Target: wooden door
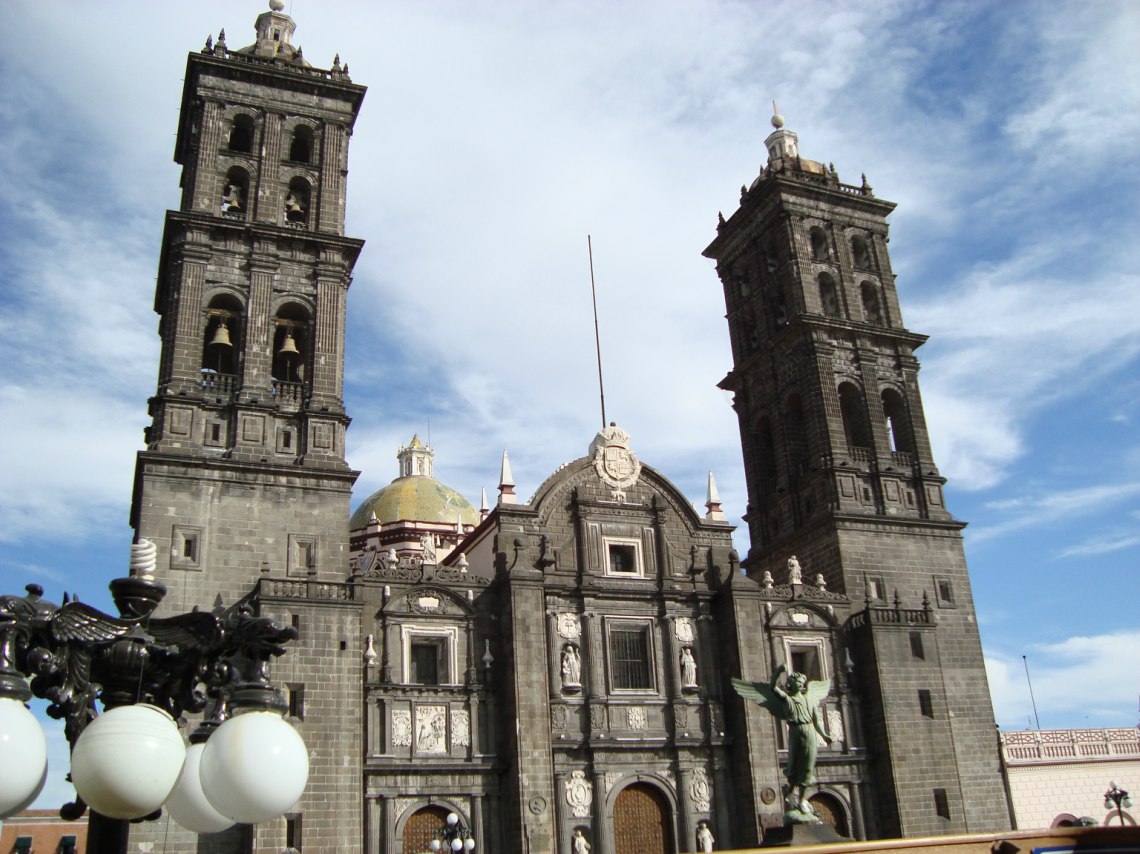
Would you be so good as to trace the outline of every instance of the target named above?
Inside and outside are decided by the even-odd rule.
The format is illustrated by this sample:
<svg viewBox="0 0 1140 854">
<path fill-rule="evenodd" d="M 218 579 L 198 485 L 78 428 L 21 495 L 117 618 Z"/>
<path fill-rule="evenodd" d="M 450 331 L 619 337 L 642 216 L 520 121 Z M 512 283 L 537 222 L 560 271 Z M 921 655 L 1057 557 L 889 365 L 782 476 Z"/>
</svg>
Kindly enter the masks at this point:
<svg viewBox="0 0 1140 854">
<path fill-rule="evenodd" d="M 446 825 L 448 811 L 438 806 L 429 806 L 417 811 L 404 824 L 402 854 L 420 854 L 430 851 L 429 845 L 432 840 L 436 838 L 436 832 Z"/>
<path fill-rule="evenodd" d="M 642 783 L 637 783 L 626 788 L 619 793 L 614 806 L 614 828 L 615 854 L 673 854 L 675 849 L 673 843 L 671 813 L 667 802 L 658 788 Z"/>
</svg>

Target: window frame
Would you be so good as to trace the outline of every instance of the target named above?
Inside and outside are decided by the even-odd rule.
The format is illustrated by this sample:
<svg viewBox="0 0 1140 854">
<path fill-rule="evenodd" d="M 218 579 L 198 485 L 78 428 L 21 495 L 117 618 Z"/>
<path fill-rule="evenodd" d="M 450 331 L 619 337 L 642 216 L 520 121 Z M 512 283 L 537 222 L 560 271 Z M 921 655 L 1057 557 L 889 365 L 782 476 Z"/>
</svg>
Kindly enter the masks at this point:
<svg viewBox="0 0 1140 854">
<path fill-rule="evenodd" d="M 414 624 L 401 626 L 401 643 L 403 684 L 410 685 L 445 686 L 459 686 L 458 657 L 458 628 L 454 626 L 427 626 Z M 433 644 L 441 649 L 436 666 L 443 665 L 447 671 L 434 683 L 412 681 L 412 646 L 421 644 Z"/>
<path fill-rule="evenodd" d="M 603 555 L 603 569 L 605 577 L 618 578 L 646 578 L 643 556 L 641 539 L 637 537 L 623 537 L 602 535 Z M 611 551 L 613 547 L 620 548 L 633 548 L 634 571 L 617 571 L 612 569 Z"/>
<path fill-rule="evenodd" d="M 605 631 L 607 672 L 610 694 L 640 695 L 657 693 L 657 667 L 653 628 L 655 623 L 649 619 L 618 618 L 606 621 Z M 619 684 L 615 637 L 617 633 L 639 633 L 644 643 L 644 668 L 645 684 L 632 687 Z M 624 663 L 633 659 L 620 659 Z"/>
</svg>

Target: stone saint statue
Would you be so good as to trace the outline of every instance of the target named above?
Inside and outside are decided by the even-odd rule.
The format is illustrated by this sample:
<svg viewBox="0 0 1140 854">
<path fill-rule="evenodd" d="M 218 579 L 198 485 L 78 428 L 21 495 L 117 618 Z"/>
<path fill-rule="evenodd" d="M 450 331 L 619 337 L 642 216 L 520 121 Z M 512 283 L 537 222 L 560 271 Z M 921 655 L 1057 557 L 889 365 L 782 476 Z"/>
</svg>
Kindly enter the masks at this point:
<svg viewBox="0 0 1140 854">
<path fill-rule="evenodd" d="M 797 557 L 793 554 L 787 561 L 788 572 L 790 584 L 802 584 L 802 569 Z"/>
<path fill-rule="evenodd" d="M 693 688 L 697 686 L 697 666 L 690 647 L 684 647 L 681 654 L 681 660 L 680 665 L 681 669 L 682 685 L 685 688 Z"/>
<path fill-rule="evenodd" d="M 591 845 L 585 837 L 581 829 L 576 829 L 574 833 L 574 854 L 589 854 L 591 849 Z"/>
<path fill-rule="evenodd" d="M 787 671 L 783 664 L 776 668 L 770 683 L 751 683 L 737 679 L 732 680 L 735 689 L 742 697 L 755 700 L 777 718 L 788 723 L 788 762 L 785 772 L 788 782 L 785 818 L 789 823 L 818 823 L 820 819 L 806 799 L 806 788 L 815 782 L 814 772 L 818 743 L 821 738 L 828 745 L 831 740 L 824 731 L 818 712 L 818 704 L 829 693 L 830 683 L 825 680 L 809 682 L 804 674 L 796 673 L 789 674 L 783 687 L 778 684 L 779 676 Z"/>
<path fill-rule="evenodd" d="M 701 821 L 698 826 L 697 835 L 698 850 L 704 854 L 712 854 L 715 841 L 707 822 Z"/>
<path fill-rule="evenodd" d="M 581 683 L 581 661 L 576 647 L 568 643 L 563 649 L 561 667 L 562 679 L 564 687 L 579 687 Z"/>
</svg>

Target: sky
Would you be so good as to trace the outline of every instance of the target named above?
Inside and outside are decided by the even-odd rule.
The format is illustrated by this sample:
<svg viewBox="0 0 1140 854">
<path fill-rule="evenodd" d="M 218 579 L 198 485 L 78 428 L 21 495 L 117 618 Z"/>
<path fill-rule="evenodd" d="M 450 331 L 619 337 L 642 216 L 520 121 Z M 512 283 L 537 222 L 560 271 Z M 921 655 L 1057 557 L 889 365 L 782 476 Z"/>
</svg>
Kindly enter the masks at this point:
<svg viewBox="0 0 1140 854">
<path fill-rule="evenodd" d="M 1136 725 L 1140 683 L 1137 570 L 1140 542 L 1140 273 L 1135 262 L 1140 204 L 1140 3 L 1121 2 L 731 2 L 725 0 L 582 2 L 368 2 L 297 0 L 287 4 L 307 60 L 327 68 L 338 51 L 354 81 L 370 87 L 351 141 L 347 234 L 367 240 L 349 295 L 345 389 L 349 463 L 359 471 L 353 506 L 396 476 L 395 450 L 418 432 L 436 448 L 435 475 L 477 503 L 482 486 L 494 498 L 504 448 L 524 500 L 559 464 L 583 455 L 600 424 L 586 241 L 592 239 L 608 417 L 630 432 L 635 453 L 703 506 L 707 471 L 714 471 L 728 517 L 739 524 L 745 493 L 736 417 L 718 383 L 731 366 L 721 287 L 704 249 L 764 162 L 773 99 L 808 157 L 833 164 L 845 184 L 866 179 L 898 208 L 891 216 L 891 254 L 906 327 L 931 338 L 918 352 L 926 416 L 951 511 L 961 520 L 997 722 L 1005 729 Z M 0 34 L 0 265 L 0 555 L 0 590 L 16 593 L 35 581 L 57 602 L 65 589 L 110 610 L 107 581 L 128 571 L 132 472 L 156 381 L 159 344 L 153 294 L 164 212 L 179 203 L 179 167 L 171 160 L 186 56 L 225 27 L 230 48 L 251 43 L 260 1 L 70 4 L 9 0 Z"/>
</svg>

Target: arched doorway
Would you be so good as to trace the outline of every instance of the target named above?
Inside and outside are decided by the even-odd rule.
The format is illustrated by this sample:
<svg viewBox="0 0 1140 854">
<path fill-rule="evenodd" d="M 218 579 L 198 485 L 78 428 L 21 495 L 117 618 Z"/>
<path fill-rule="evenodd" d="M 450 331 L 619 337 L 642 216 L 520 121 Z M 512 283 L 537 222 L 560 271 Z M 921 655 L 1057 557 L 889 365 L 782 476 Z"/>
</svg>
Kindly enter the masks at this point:
<svg viewBox="0 0 1140 854">
<path fill-rule="evenodd" d="M 403 835 L 402 854 L 421 854 L 429 849 L 430 843 L 436 836 L 436 832 L 446 824 L 448 810 L 438 806 L 426 806 L 410 816 L 404 826 Z"/>
<path fill-rule="evenodd" d="M 829 825 L 841 836 L 850 838 L 846 814 L 840 802 L 834 796 L 824 793 L 818 793 L 810 796 L 809 801 L 821 818 L 823 823 Z"/>
<path fill-rule="evenodd" d="M 636 783 L 624 789 L 618 794 L 614 806 L 614 843 L 616 852 L 638 852 L 642 854 L 670 854 L 675 850 L 673 845 L 671 811 L 665 797 L 656 787 L 642 783 Z"/>
</svg>

